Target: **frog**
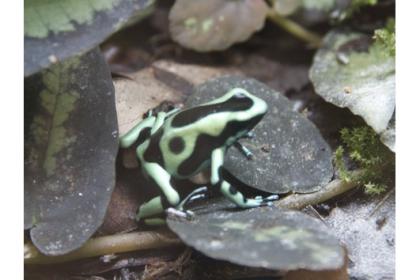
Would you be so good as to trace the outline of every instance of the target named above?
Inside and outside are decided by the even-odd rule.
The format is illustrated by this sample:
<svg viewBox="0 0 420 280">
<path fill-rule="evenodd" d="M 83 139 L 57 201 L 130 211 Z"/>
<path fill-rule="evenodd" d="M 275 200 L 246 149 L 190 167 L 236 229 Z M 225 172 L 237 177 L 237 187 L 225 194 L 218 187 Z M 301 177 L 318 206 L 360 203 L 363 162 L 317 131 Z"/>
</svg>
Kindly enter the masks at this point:
<svg viewBox="0 0 420 280">
<path fill-rule="evenodd" d="M 136 148 L 136 156 L 144 175 L 159 187 L 161 194 L 140 205 L 136 217 L 137 221 L 143 220 L 147 224 L 162 224 L 161 218 L 153 218 L 165 212 L 191 219 L 195 215 L 192 211 L 184 209 L 185 205 L 195 200 L 206 197 L 207 187 L 200 187 L 189 194 L 182 200 L 178 192 L 173 185 L 173 180 L 188 179 L 205 170 L 210 168 L 210 185 L 218 190 L 229 200 L 241 208 L 250 208 L 271 205 L 273 200 L 278 199 L 278 195 L 272 195 L 265 197 L 259 196 L 252 198 L 248 198 L 241 192 L 224 176 L 222 171 L 225 154 L 230 147 L 234 146 L 241 150 L 248 159 L 253 159 L 251 151 L 239 143 L 240 139 L 254 136 L 252 130 L 262 119 L 269 109 L 265 101 L 242 88 L 237 87 L 228 91 L 220 97 L 206 103 L 187 109 L 174 108 L 168 112 L 149 113 L 146 117 L 120 138 L 120 147 L 127 148 L 137 142 L 141 134 L 144 139 Z"/>
</svg>

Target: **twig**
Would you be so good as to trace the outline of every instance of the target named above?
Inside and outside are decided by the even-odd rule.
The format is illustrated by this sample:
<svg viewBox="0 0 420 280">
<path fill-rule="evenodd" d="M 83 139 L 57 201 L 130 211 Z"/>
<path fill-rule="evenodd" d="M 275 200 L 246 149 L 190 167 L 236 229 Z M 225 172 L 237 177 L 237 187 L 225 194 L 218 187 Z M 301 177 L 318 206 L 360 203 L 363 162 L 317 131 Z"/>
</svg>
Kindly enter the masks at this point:
<svg viewBox="0 0 420 280">
<path fill-rule="evenodd" d="M 274 9 L 270 9 L 268 13 L 268 18 L 273 22 L 285 30 L 296 37 L 308 43 L 312 46 L 318 48 L 322 45 L 322 40 L 320 36 L 306 29 L 302 26 L 295 22 L 277 13 Z"/>
<path fill-rule="evenodd" d="M 146 231 L 144 232 L 136 232 L 93 238 L 87 241 L 83 247 L 68 254 L 57 256 L 48 256 L 44 255 L 36 249 L 34 245 L 30 244 L 25 244 L 25 264 L 45 264 L 65 262 L 78 259 L 124 252 L 167 247 L 172 246 L 181 245 L 182 243 L 174 234 L 169 232 Z"/>
<path fill-rule="evenodd" d="M 394 188 L 389 191 L 388 192 L 374 208 L 370 213 L 369 216 L 370 217 L 374 215 L 372 214 L 376 214 L 375 213 L 384 203 L 390 196 L 394 191 L 395 190 Z"/>
<path fill-rule="evenodd" d="M 315 205 L 321 203 L 345 192 L 359 185 L 354 181 L 347 181 L 339 179 L 335 179 L 324 187 L 324 188 L 318 191 L 313 193 L 303 194 L 292 194 L 274 203 L 277 207 L 281 207 L 291 209 L 301 209 L 309 205 Z M 359 170 L 352 173 L 355 177 L 359 174 Z"/>
</svg>

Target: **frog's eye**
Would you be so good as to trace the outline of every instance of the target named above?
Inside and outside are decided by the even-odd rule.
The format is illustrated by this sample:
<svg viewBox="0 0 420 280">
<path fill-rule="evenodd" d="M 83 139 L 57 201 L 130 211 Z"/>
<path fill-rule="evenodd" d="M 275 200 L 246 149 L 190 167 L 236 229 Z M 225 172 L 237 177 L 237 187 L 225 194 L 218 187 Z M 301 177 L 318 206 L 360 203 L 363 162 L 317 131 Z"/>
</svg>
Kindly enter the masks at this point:
<svg viewBox="0 0 420 280">
<path fill-rule="evenodd" d="M 237 91 L 234 95 L 235 98 L 243 98 L 248 97 L 243 93 L 245 92 L 240 91 L 238 93 Z"/>
</svg>

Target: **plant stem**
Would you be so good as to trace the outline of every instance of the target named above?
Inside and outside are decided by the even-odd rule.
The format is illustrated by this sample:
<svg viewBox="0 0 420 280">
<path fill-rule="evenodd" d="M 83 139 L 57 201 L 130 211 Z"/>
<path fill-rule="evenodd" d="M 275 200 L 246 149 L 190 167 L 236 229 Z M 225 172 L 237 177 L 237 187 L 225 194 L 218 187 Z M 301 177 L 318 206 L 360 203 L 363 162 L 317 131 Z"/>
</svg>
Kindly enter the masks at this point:
<svg viewBox="0 0 420 280">
<path fill-rule="evenodd" d="M 274 203 L 278 207 L 286 208 L 291 209 L 301 209 L 309 205 L 315 205 L 321 203 L 341 194 L 359 185 L 357 181 L 347 181 L 339 179 L 335 179 L 328 184 L 323 188 L 317 192 L 305 194 L 292 194 Z M 361 172 L 359 171 L 352 172 L 352 176 L 356 176 Z"/>
<path fill-rule="evenodd" d="M 318 48 L 322 45 L 322 38 L 318 35 L 306 29 L 302 26 L 295 22 L 277 13 L 274 9 L 270 9 L 268 13 L 268 18 L 273 22 L 291 34 L 300 39 L 308 43 L 312 46 Z"/>
<path fill-rule="evenodd" d="M 44 255 L 36 249 L 34 245 L 30 244 L 25 244 L 24 248 L 25 252 L 25 264 L 45 264 L 65 262 L 73 260 L 91 257 L 131 251 L 150 249 L 181 245 L 182 243 L 173 233 L 160 231 L 147 231 L 143 232 L 136 232 L 99 237 L 88 240 L 83 247 L 68 254 L 57 256 L 48 256 Z"/>
</svg>

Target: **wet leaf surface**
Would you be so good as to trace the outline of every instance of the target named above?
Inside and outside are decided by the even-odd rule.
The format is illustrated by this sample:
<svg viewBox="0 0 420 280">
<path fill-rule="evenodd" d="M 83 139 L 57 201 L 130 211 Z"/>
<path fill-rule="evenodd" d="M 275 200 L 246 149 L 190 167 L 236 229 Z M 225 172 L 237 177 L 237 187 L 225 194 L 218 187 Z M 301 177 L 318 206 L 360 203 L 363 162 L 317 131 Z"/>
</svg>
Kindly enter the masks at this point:
<svg viewBox="0 0 420 280">
<path fill-rule="evenodd" d="M 71 56 L 84 53 L 100 43 L 110 35 L 125 25 L 131 22 L 139 19 L 150 13 L 153 1 L 145 0 L 124 1 L 118 0 L 92 0 L 88 1 L 82 0 L 65 1 L 43 0 L 33 0 L 29 1 L 25 1 L 25 63 L 25 76 L 28 76 L 52 64 L 65 59 Z"/>
<path fill-rule="evenodd" d="M 325 217 L 326 224 L 347 248 L 350 260 L 349 269 L 349 274 L 351 279 L 360 280 L 370 279 L 374 280 L 389 279 L 395 279 L 395 192 L 391 190 L 391 192 L 375 198 L 368 197 L 353 199 L 344 203 L 340 203 L 338 207 L 334 208 L 331 212 L 329 216 Z"/>
<path fill-rule="evenodd" d="M 379 44 L 370 44 L 369 38 L 360 33 L 335 30 L 327 34 L 324 40 L 324 46 L 316 53 L 310 72 L 310 76 L 316 92 L 326 100 L 340 107 L 347 107 L 355 114 L 360 116 L 380 135 L 387 146 L 394 151 L 394 139 L 395 130 L 390 122 L 395 110 L 395 58 L 388 56 Z"/>
<path fill-rule="evenodd" d="M 333 174 L 331 159 L 331 151 L 328 145 L 324 140 L 316 127 L 302 115 L 292 110 L 292 104 L 287 98 L 263 84 L 253 79 L 235 76 L 227 76 L 213 79 L 197 87 L 196 92 L 187 99 L 186 106 L 191 107 L 204 103 L 219 97 L 234 87 L 240 87 L 264 99 L 269 105 L 269 111 L 253 130 L 257 136 L 253 139 L 244 139 L 239 141 L 253 152 L 255 158 L 248 160 L 238 149 L 230 148 L 225 158 L 224 167 L 237 178 L 245 184 L 264 191 L 276 193 L 285 193 L 290 191 L 306 193 L 318 190 L 324 185 L 329 182 Z"/>
<path fill-rule="evenodd" d="M 25 229 L 30 229 L 31 240 L 41 252 L 48 255 L 59 255 L 77 249 L 93 234 L 102 222 L 115 182 L 115 160 L 118 144 L 118 131 L 115 107 L 114 92 L 110 73 L 99 49 L 95 49 L 81 57 L 75 57 L 52 67 L 25 80 Z"/>
<path fill-rule="evenodd" d="M 183 46 L 198 51 L 209 51 L 222 50 L 226 49 L 235 43 L 245 41 L 255 32 L 261 29 L 264 25 L 265 19 L 268 9 L 267 4 L 262 0 L 220 0 L 206 1 L 184 0 L 177 0 L 171 10 L 169 16 L 171 37 L 177 42 Z"/>
<path fill-rule="evenodd" d="M 168 225 L 185 243 L 208 256 L 220 260 L 225 260 L 242 265 L 280 270 L 293 270 L 302 268 L 315 270 L 334 269 L 340 268 L 344 263 L 344 250 L 336 239 L 326 229 L 320 221 L 297 211 L 285 210 L 273 207 L 262 207 L 244 210 L 239 209 L 234 204 L 222 199 L 206 202 L 192 209 L 196 215 L 194 219 L 190 221 L 171 216 L 167 218 Z"/>
</svg>

